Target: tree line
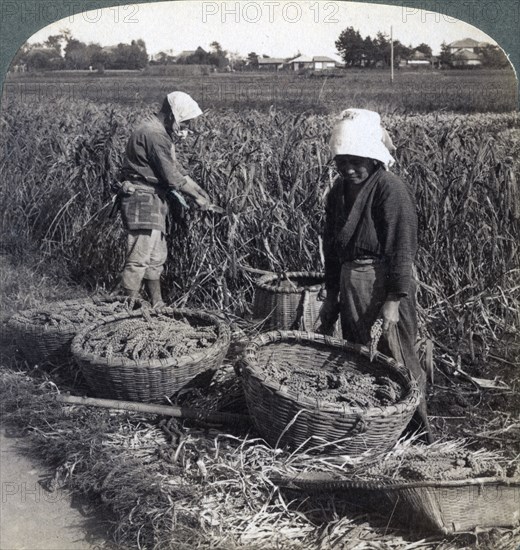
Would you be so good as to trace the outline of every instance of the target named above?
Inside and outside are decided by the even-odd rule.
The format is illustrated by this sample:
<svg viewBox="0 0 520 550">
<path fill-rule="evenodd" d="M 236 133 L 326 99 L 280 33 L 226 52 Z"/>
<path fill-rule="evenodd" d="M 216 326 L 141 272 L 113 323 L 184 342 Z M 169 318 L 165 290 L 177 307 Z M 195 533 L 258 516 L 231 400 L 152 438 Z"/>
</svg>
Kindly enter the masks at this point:
<svg viewBox="0 0 520 550">
<path fill-rule="evenodd" d="M 200 47 L 193 51 L 180 56 L 173 56 L 161 51 L 150 62 L 144 39 L 132 40 L 130 44 L 120 43 L 114 46 L 104 47 L 97 43 L 85 43 L 73 37 L 68 29 L 58 34 L 49 36 L 45 42 L 32 44 L 25 43 L 17 53 L 11 64 L 11 68 L 15 70 L 20 67 L 29 70 L 87 70 L 124 69 L 137 70 L 145 68 L 149 64 L 190 64 L 212 66 L 216 70 L 230 70 L 257 69 L 259 57 L 269 57 L 251 52 L 245 58 L 237 52 L 227 52 L 216 40 L 210 44 L 210 50 L 206 51 Z M 335 43 L 337 50 L 347 67 L 360 67 L 364 68 L 387 67 L 391 65 L 391 41 L 387 34 L 379 31 L 374 38 L 368 36 L 363 38 L 358 30 L 349 27 L 342 31 Z M 393 40 L 394 56 L 394 66 L 398 66 L 403 61 L 411 59 L 415 52 L 420 52 L 428 60 L 432 60 L 432 49 L 428 44 L 422 43 L 415 47 L 403 45 L 399 40 Z M 477 49 L 482 65 L 486 67 L 501 68 L 509 66 L 509 61 L 500 48 L 489 45 L 485 45 Z M 454 58 L 447 44 L 443 42 L 438 61 L 443 68 L 452 66 Z"/>
<path fill-rule="evenodd" d="M 20 49 L 11 63 L 11 68 L 24 66 L 29 70 L 70 70 L 139 69 L 146 67 L 148 63 L 148 55 L 145 42 L 141 39 L 132 40 L 130 44 L 122 43 L 109 47 L 103 47 L 97 43 L 85 43 L 73 37 L 69 31 L 64 31 L 58 34 L 49 36 L 46 41 L 42 43 L 24 44 Z"/>
<path fill-rule="evenodd" d="M 381 66 L 389 67 L 391 63 L 391 48 L 392 44 L 389 36 L 382 32 L 378 32 L 375 38 L 368 36 L 363 38 L 357 29 L 349 27 L 342 31 L 335 43 L 336 47 L 347 67 L 358 67 L 369 68 Z M 425 59 L 432 60 L 432 49 L 428 44 L 422 43 L 415 47 L 403 45 L 399 40 L 393 40 L 394 54 L 394 66 L 398 66 L 403 61 L 411 59 L 415 52 L 423 53 Z M 497 68 L 509 67 L 509 61 L 500 48 L 488 44 L 476 49 L 476 53 L 480 56 L 482 66 Z M 443 67 L 452 67 L 455 57 L 450 51 L 449 45 L 443 42 L 438 60 Z"/>
</svg>

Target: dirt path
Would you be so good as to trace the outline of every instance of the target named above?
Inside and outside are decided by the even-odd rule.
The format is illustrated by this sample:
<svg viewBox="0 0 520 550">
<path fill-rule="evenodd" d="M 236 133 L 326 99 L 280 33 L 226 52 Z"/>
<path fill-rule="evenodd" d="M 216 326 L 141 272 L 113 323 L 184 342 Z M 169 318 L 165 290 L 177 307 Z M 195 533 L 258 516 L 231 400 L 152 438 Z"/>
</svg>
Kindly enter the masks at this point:
<svg viewBox="0 0 520 550">
<path fill-rule="evenodd" d="M 0 430 L 0 472 L 1 492 L 0 515 L 0 550 L 107 550 L 114 547 L 107 542 L 106 526 L 100 516 L 91 510 L 88 502 L 72 497 L 66 490 L 58 490 L 54 493 L 46 491 L 40 483 L 48 472 L 35 460 L 24 455 L 20 434 L 13 433 L 4 425 Z"/>
</svg>

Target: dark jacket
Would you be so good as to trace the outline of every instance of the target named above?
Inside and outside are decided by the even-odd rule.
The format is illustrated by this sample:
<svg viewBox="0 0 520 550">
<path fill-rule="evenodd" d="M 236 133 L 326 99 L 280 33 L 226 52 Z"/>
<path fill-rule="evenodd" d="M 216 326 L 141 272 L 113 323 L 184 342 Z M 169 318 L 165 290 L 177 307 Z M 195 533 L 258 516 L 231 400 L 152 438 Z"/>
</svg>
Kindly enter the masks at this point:
<svg viewBox="0 0 520 550">
<path fill-rule="evenodd" d="M 346 205 L 343 179 L 339 178 L 335 183 L 327 198 L 323 243 L 324 247 L 326 288 L 331 291 L 337 291 L 339 287 L 341 266 L 344 262 L 368 257 L 382 259 L 387 265 L 387 293 L 407 296 L 412 274 L 412 266 L 417 250 L 417 219 L 415 203 L 410 190 L 398 177 L 380 167 L 364 184 L 352 205 Z"/>
<path fill-rule="evenodd" d="M 137 184 L 137 190 L 133 195 L 122 195 L 120 204 L 123 223 L 128 230 L 146 229 L 144 230 L 157 229 L 165 232 L 166 218 L 168 207 L 165 199 L 168 189 L 179 190 L 185 183 L 186 170 L 179 164 L 176 158 L 174 143 L 159 119 L 154 116 L 144 121 L 132 132 L 127 145 L 121 173 L 121 179 Z"/>
</svg>

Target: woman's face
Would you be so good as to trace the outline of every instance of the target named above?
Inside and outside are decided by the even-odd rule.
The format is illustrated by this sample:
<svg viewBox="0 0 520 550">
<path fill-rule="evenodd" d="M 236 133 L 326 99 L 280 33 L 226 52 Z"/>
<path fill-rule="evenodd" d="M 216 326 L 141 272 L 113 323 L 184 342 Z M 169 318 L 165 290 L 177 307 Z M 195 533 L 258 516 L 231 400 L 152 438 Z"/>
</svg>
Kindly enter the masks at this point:
<svg viewBox="0 0 520 550">
<path fill-rule="evenodd" d="M 377 164 L 373 159 L 349 155 L 337 155 L 335 159 L 337 170 L 346 182 L 354 184 L 361 184 L 375 171 Z"/>
</svg>

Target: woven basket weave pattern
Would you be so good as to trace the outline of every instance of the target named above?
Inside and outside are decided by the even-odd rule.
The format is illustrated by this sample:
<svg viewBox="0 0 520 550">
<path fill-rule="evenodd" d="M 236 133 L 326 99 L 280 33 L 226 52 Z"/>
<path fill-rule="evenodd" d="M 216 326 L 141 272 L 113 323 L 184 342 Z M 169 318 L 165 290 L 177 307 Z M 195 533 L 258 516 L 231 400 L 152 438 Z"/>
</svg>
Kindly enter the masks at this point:
<svg viewBox="0 0 520 550">
<path fill-rule="evenodd" d="M 70 344 L 78 329 L 78 325 L 46 326 L 35 324 L 30 322 L 31 313 L 36 314 L 40 312 L 57 312 L 66 307 L 71 308 L 76 305 L 80 308 L 86 304 L 94 306 L 95 302 L 92 297 L 55 302 L 14 315 L 10 319 L 9 324 L 14 336 L 16 344 L 28 361 L 35 364 L 46 361 L 66 361 L 70 359 Z"/>
<path fill-rule="evenodd" d="M 85 351 L 83 345 L 88 338 L 90 331 L 102 324 L 115 323 L 133 317 L 141 317 L 139 312 L 115 315 L 78 333 L 72 344 L 72 352 L 93 392 L 100 397 L 135 401 L 160 403 L 180 389 L 198 375 L 203 372 L 216 369 L 221 365 L 230 343 L 230 333 L 227 325 L 212 315 L 197 310 L 162 308 L 155 311 L 178 320 L 185 320 L 192 324 L 214 325 L 217 333 L 217 341 L 209 348 L 179 358 L 142 360 L 136 361 L 131 359 L 117 358 L 110 359 L 97 356 Z"/>
<path fill-rule="evenodd" d="M 513 527 L 520 524 L 520 478 L 480 478 L 444 481 L 396 482 L 331 479 L 323 474 L 306 473 L 292 477 L 286 476 L 281 480 L 283 485 L 313 493 L 328 493 L 336 491 L 360 491 L 363 500 L 379 510 L 384 499 L 388 503 L 396 522 L 406 523 L 411 530 L 440 532 L 447 534 L 470 531 L 476 528 L 505 527 Z"/>
<path fill-rule="evenodd" d="M 446 534 L 472 530 L 477 527 L 482 528 L 519 525 L 520 521 L 520 480 L 510 483 L 498 480 L 472 480 L 479 484 L 461 484 L 457 486 L 451 486 L 440 484 L 436 486 L 419 485 L 386 490 L 386 495 L 395 506 L 398 514 L 402 510 L 401 516 L 408 518 L 410 525 L 417 523 L 427 529 L 434 531 L 440 531 Z"/>
<path fill-rule="evenodd" d="M 85 326 L 77 323 L 63 324 L 57 326 L 45 325 L 30 322 L 31 316 L 40 313 L 58 313 L 65 309 L 69 311 L 77 309 L 78 311 L 87 306 L 93 308 L 100 305 L 118 302 L 125 303 L 127 298 L 119 296 L 91 296 L 83 298 L 53 302 L 13 315 L 8 324 L 12 332 L 17 346 L 29 362 L 36 364 L 47 361 L 56 362 L 69 362 L 72 358 L 70 347 L 73 337 Z M 142 302 L 138 300 L 133 304 L 136 309 L 142 306 Z"/>
<path fill-rule="evenodd" d="M 326 451 L 358 456 L 367 451 L 385 452 L 393 446 L 411 418 L 419 400 L 417 385 L 410 378 L 406 370 L 390 359 L 378 354 L 374 363 L 370 364 L 367 351 L 364 347 L 316 334 L 280 331 L 267 333 L 258 337 L 246 348 L 243 365 L 243 383 L 249 412 L 258 431 L 272 445 L 280 444 L 295 448 L 300 446 L 311 447 L 324 442 L 334 442 L 343 440 L 335 449 Z M 387 372 L 391 370 L 406 390 L 406 397 L 397 404 L 384 407 L 363 408 L 315 401 L 304 395 L 299 395 L 280 384 L 267 379 L 261 368 L 274 356 L 296 365 L 318 368 L 326 362 L 355 365 L 358 361 L 371 369 Z"/>
<path fill-rule="evenodd" d="M 275 274 L 263 276 L 257 281 L 253 309 L 255 319 L 265 319 L 264 330 L 301 330 L 312 331 L 316 326 L 319 319 L 319 313 L 322 303 L 318 298 L 324 281 L 324 274 L 317 272 L 288 272 L 284 276 Z"/>
</svg>

